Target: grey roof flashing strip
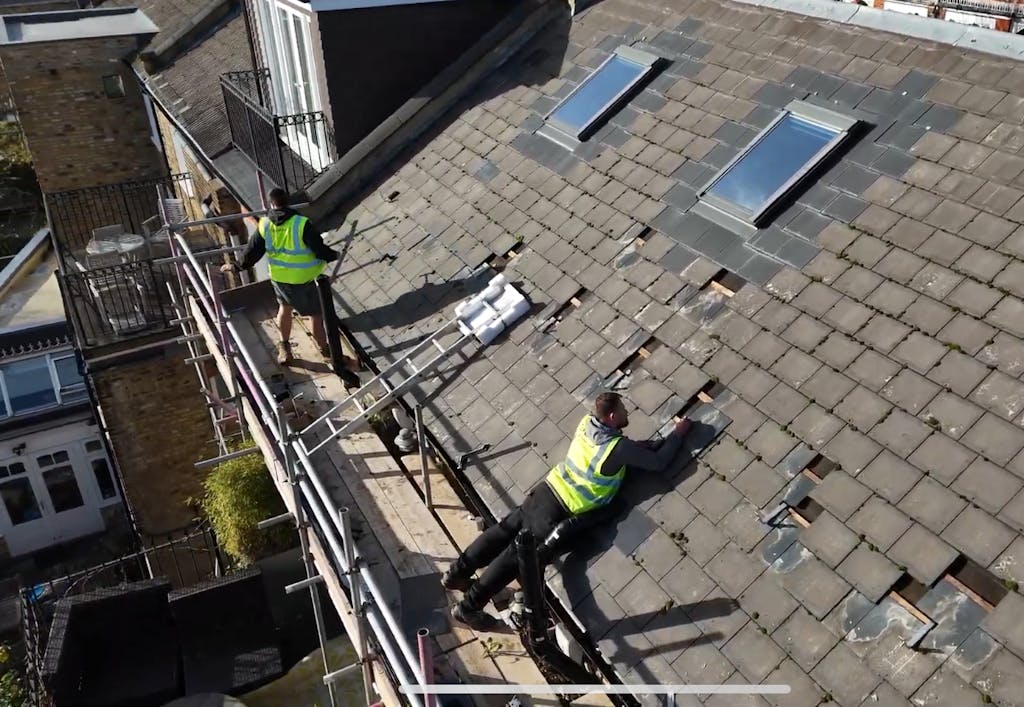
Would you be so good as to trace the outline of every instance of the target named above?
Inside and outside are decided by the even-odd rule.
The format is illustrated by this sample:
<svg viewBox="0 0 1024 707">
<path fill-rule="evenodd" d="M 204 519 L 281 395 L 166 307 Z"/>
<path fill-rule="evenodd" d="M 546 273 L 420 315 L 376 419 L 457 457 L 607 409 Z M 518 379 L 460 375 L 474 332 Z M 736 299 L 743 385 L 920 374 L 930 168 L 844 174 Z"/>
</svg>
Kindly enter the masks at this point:
<svg viewBox="0 0 1024 707">
<path fill-rule="evenodd" d="M 894 34 L 907 36 L 1017 60 L 1024 59 L 1024 37 L 991 29 L 968 26 L 936 19 L 903 14 L 850 3 L 837 2 L 833 0 L 733 0 L 734 2 L 814 17 L 843 24 L 847 24 Z"/>
<path fill-rule="evenodd" d="M 8 15 L 0 16 L 0 46 L 120 36 L 145 36 L 158 34 L 159 29 L 143 11 L 132 7 L 118 7 Z"/>
</svg>

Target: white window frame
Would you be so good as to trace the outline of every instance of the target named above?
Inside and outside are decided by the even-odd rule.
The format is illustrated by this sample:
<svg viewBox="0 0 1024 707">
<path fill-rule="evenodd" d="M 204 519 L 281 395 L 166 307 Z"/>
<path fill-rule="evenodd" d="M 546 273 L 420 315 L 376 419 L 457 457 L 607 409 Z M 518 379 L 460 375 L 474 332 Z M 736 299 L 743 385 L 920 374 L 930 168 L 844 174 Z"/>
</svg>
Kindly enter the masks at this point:
<svg viewBox="0 0 1024 707">
<path fill-rule="evenodd" d="M 270 73 L 270 81 L 277 115 L 295 115 L 322 111 L 323 105 L 313 48 L 311 16 L 308 5 L 301 5 L 281 0 L 255 0 L 257 8 L 257 17 L 260 28 L 264 56 Z M 316 133 L 317 123 L 307 123 L 308 129 L 298 125 L 286 128 L 282 138 L 301 157 L 311 164 L 325 164 L 329 163 L 327 145 L 317 145 L 314 135 L 322 141 L 324 136 Z M 308 74 L 308 82 L 297 81 L 300 56 L 294 33 L 296 19 L 300 24 Z M 287 16 L 286 26 L 282 26 L 281 13 Z M 306 94 L 308 85 L 308 101 Z"/>
<path fill-rule="evenodd" d="M 0 415 L 0 419 L 12 419 L 51 409 L 56 409 L 66 404 L 84 402 L 81 400 L 65 401 L 56 366 L 56 361 L 75 357 L 74 352 L 66 349 L 64 350 L 45 354 L 50 381 L 56 399 L 55 403 L 40 406 L 16 413 L 12 408 L 8 391 L 5 374 L 0 368 L 0 392 L 6 413 Z M 9 361 L 4 361 L 3 365 L 11 364 L 34 359 L 41 356 L 27 356 Z M 79 385 L 72 386 L 66 391 L 81 390 L 86 390 L 84 381 Z"/>
<path fill-rule="evenodd" d="M 592 133 L 595 126 L 606 117 L 617 110 L 625 101 L 637 92 L 637 87 L 650 77 L 661 57 L 626 45 L 621 45 L 583 80 L 564 98 L 555 105 L 544 117 L 546 124 L 570 140 L 580 142 L 585 141 Z M 618 90 L 614 96 L 603 105 L 599 106 L 586 122 L 578 128 L 564 123 L 553 117 L 561 108 L 574 100 L 579 92 L 591 81 L 597 79 L 606 66 L 617 58 L 640 65 L 643 69 L 639 75 Z"/>
<path fill-rule="evenodd" d="M 782 112 L 727 163 L 697 192 L 700 202 L 715 209 L 748 226 L 758 227 L 767 215 L 774 212 L 779 202 L 802 182 L 847 139 L 859 121 L 851 116 L 800 100 L 790 102 Z M 837 133 L 765 200 L 757 209 L 752 211 L 709 192 L 732 168 L 740 162 L 783 121 L 791 116 L 807 122 L 816 124 Z"/>
<path fill-rule="evenodd" d="M 99 506 L 103 507 L 121 502 L 120 492 L 113 464 L 107 455 L 102 440 L 98 437 L 94 440 L 84 440 L 80 443 L 82 456 L 87 467 L 88 477 L 95 487 L 97 501 Z M 93 461 L 101 459 L 105 461 L 113 483 L 114 493 L 112 497 L 104 499 L 92 466 Z M 92 441 L 100 442 L 100 448 L 95 451 L 88 451 L 87 444 Z"/>
</svg>

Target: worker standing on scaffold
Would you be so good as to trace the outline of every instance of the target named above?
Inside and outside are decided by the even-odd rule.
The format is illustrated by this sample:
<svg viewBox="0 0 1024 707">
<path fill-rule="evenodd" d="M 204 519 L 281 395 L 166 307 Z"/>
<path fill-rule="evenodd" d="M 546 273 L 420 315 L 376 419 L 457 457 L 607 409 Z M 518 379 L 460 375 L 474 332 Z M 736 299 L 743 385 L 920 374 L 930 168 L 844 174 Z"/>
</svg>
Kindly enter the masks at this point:
<svg viewBox="0 0 1024 707">
<path fill-rule="evenodd" d="M 315 282 L 327 263 L 338 260 L 338 253 L 326 246 L 320 232 L 309 219 L 288 206 L 288 194 L 282 189 L 276 188 L 269 191 L 268 198 L 271 207 L 266 216 L 260 219 L 255 233 L 250 237 L 240 263 L 234 262 L 222 265 L 221 272 L 237 272 L 252 268 L 265 254 L 268 258 L 269 274 L 279 306 L 277 318 L 281 339 L 277 346 L 277 362 L 283 365 L 291 364 L 293 357 L 290 340 L 293 312 L 310 317 L 312 334 L 322 355 L 326 357 L 330 355 Z M 358 370 L 358 363 L 346 357 L 345 365 L 352 370 Z"/>
</svg>

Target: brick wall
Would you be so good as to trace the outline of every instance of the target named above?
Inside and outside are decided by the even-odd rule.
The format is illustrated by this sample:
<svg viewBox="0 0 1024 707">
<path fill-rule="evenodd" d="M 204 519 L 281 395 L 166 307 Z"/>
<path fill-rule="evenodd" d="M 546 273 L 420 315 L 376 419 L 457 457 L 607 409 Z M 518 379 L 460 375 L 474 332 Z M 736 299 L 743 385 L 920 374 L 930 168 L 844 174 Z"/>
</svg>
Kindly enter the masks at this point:
<svg viewBox="0 0 1024 707">
<path fill-rule="evenodd" d="M 142 533 L 151 535 L 163 533 L 186 526 L 196 515 L 187 504 L 189 498 L 198 498 L 202 493 L 201 481 L 207 472 L 195 469 L 194 463 L 212 455 L 214 451 L 209 442 L 214 436 L 210 421 L 194 370 L 182 361 L 189 355 L 185 346 L 169 343 L 156 356 L 134 361 L 122 360 L 106 368 L 93 367 L 91 371 L 104 424 L 108 432 L 124 485 L 126 500 Z"/>
<path fill-rule="evenodd" d="M 29 2 L 0 6 L 0 15 L 11 15 L 25 13 L 78 9 L 79 6 L 77 0 L 54 0 L 50 2 Z M 0 109 L 4 106 L 9 98 L 9 87 L 3 67 L 2 60 L 0 60 Z"/>
<path fill-rule="evenodd" d="M 130 37 L 106 38 L 7 46 L 0 50 L 0 57 L 43 191 L 51 192 L 158 177 L 166 173 L 166 165 L 150 138 L 150 130 L 139 84 L 123 59 L 135 50 L 135 39 Z M 103 76 L 120 76 L 125 90 L 124 98 L 108 98 L 104 93 Z"/>
</svg>

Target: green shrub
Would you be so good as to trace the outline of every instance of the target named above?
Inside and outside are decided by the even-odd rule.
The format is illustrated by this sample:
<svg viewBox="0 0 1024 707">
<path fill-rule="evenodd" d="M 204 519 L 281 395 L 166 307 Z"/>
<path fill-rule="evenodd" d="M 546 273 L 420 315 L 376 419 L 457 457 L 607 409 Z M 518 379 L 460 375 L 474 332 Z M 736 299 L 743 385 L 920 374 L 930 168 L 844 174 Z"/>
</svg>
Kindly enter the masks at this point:
<svg viewBox="0 0 1024 707">
<path fill-rule="evenodd" d="M 281 524 L 262 531 L 255 526 L 258 522 L 286 512 L 286 508 L 275 486 L 262 456 L 258 452 L 223 462 L 216 466 L 204 482 L 205 495 L 201 501 L 201 507 L 209 519 L 221 546 L 229 556 L 242 566 L 247 566 L 261 558 L 288 549 L 296 539 L 295 529 L 289 524 Z"/>
<path fill-rule="evenodd" d="M 20 673 L 16 667 L 11 665 L 11 657 L 9 649 L 6 645 L 0 645 L 0 707 L 22 707 L 25 702 L 25 692 L 23 687 Z"/>
</svg>

